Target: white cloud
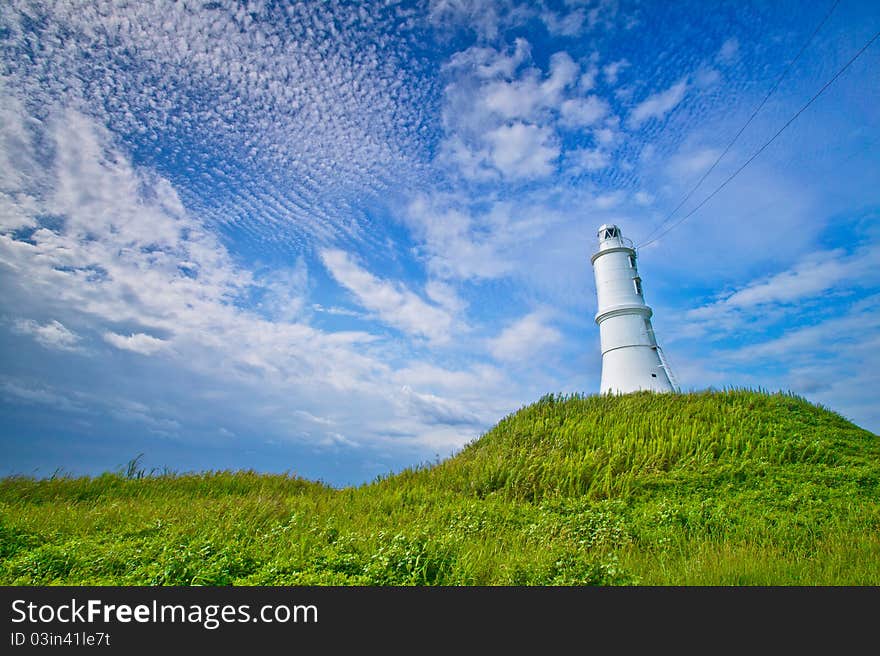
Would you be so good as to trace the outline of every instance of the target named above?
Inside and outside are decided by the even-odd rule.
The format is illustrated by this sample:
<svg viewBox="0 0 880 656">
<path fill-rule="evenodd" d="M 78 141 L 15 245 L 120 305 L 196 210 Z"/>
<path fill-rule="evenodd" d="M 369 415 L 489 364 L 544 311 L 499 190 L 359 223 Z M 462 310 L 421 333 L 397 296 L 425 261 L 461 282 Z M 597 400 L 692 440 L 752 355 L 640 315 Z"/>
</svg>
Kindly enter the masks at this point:
<svg viewBox="0 0 880 656">
<path fill-rule="evenodd" d="M 602 128 L 594 131 L 594 135 L 597 141 L 600 145 L 607 146 L 613 144 L 619 134 L 617 131 L 612 128 Z"/>
<path fill-rule="evenodd" d="M 334 315 L 357 317 L 361 317 L 362 313 L 345 308 L 337 307 L 326 307 L 317 303 L 312 305 L 312 309 L 318 312 Z"/>
<path fill-rule="evenodd" d="M 880 282 L 880 271 L 877 266 L 880 261 L 880 248 L 870 247 L 848 254 L 841 249 L 812 253 L 801 260 L 794 268 L 774 275 L 764 280 L 751 283 L 731 294 L 721 302 L 725 305 L 741 309 L 770 304 L 790 304 L 805 298 L 822 295 L 845 283 L 847 288 Z"/>
<path fill-rule="evenodd" d="M 612 86 L 617 84 L 620 72 L 630 66 L 630 64 L 626 59 L 622 59 L 608 64 L 602 68 L 606 81 Z"/>
<path fill-rule="evenodd" d="M 623 191 L 618 190 L 616 191 L 608 192 L 598 195 L 595 199 L 595 206 L 601 210 L 607 210 L 615 207 L 621 204 L 625 196 Z"/>
<path fill-rule="evenodd" d="M 499 172 L 492 168 L 489 162 L 490 152 L 488 146 L 470 147 L 456 134 L 442 143 L 438 160 L 451 165 L 462 175 L 466 178 L 481 181 L 490 181 L 499 179 Z"/>
<path fill-rule="evenodd" d="M 552 55 L 550 59 L 550 73 L 548 78 L 542 85 L 542 90 L 546 104 L 551 106 L 556 104 L 562 93 L 565 89 L 575 82 L 579 73 L 579 68 L 568 53 L 564 52 L 557 52 Z"/>
<path fill-rule="evenodd" d="M 402 217 L 417 243 L 419 255 L 424 258 L 430 275 L 453 284 L 459 281 L 471 281 L 475 282 L 533 274 L 524 268 L 536 252 L 545 246 L 553 230 L 568 218 L 557 209 L 539 202 L 512 203 L 505 201 L 473 202 L 463 195 L 418 195 L 411 203 Z M 425 291 L 433 297 L 432 285 L 430 281 Z"/>
<path fill-rule="evenodd" d="M 462 27 L 475 32 L 480 40 L 494 40 L 498 35 L 501 28 L 517 21 L 528 6 L 517 6 L 512 3 L 500 2 L 493 0 L 430 0 L 428 8 L 428 20 L 435 26 L 442 29 L 458 28 Z"/>
<path fill-rule="evenodd" d="M 432 424 L 437 423 L 451 426 L 460 425 L 478 425 L 482 423 L 481 419 L 466 408 L 465 404 L 453 402 L 448 399 L 429 393 L 420 393 L 413 390 L 408 386 L 402 386 L 401 391 L 401 397 L 408 414 L 414 414 L 421 417 L 425 421 Z"/>
<path fill-rule="evenodd" d="M 563 36 L 575 36 L 581 31 L 587 17 L 584 9 L 580 8 L 572 11 L 566 14 L 562 14 L 548 10 L 543 11 L 540 15 L 541 20 L 542 20 L 551 34 Z"/>
<path fill-rule="evenodd" d="M 649 193 L 642 190 L 635 193 L 633 197 L 637 204 L 644 207 L 649 206 L 655 201 L 654 197 Z"/>
<path fill-rule="evenodd" d="M 841 249 L 815 252 L 805 256 L 790 269 L 743 285 L 714 302 L 689 310 L 686 314 L 687 326 L 683 329 L 686 335 L 711 334 L 718 337 L 737 331 L 744 326 L 783 320 L 793 311 L 799 311 L 807 301 L 820 299 L 834 293 L 838 289 L 854 290 L 880 284 L 880 272 L 876 265 L 880 258 L 880 249 L 874 246 L 862 248 L 849 255 Z M 796 339 L 790 335 L 785 340 Z"/>
<path fill-rule="evenodd" d="M 5 284 L 0 310 L 14 322 L 24 306 L 43 316 L 49 308 L 60 308 L 86 331 L 100 335 L 122 353 L 163 354 L 151 362 L 176 400 L 168 407 L 155 406 L 130 378 L 102 368 L 93 398 L 77 400 L 77 406 L 57 402 L 64 390 L 44 393 L 19 381 L 10 381 L 6 393 L 60 409 L 89 406 L 101 415 L 116 407 L 115 418 L 138 423 L 156 434 L 179 435 L 192 424 L 193 409 L 212 416 L 221 405 L 230 430 L 257 424 L 265 435 L 317 445 L 339 445 L 339 436 L 356 435 L 359 444 L 400 450 L 460 446 L 521 402 L 500 377 L 480 365 L 451 369 L 408 356 L 408 339 L 348 330 L 327 333 L 305 323 L 306 270 L 298 265 L 276 277 L 242 268 L 195 216 L 186 210 L 168 181 L 135 166 L 114 144 L 109 133 L 81 115 L 51 109 L 38 140 L 24 142 L 16 154 L 24 163 L 48 159 L 36 176 L 0 181 L 14 216 L 33 221 L 40 227 L 24 239 L 9 230 L 0 233 L 0 266 Z M 428 279 L 424 298 L 399 283 L 381 279 L 360 268 L 346 253 L 329 250 L 324 255 L 329 268 L 370 314 L 410 335 L 441 343 L 469 328 L 457 315 L 467 307 L 454 285 L 443 279 Z M 78 344 L 59 325 L 28 323 L 22 317 L 18 326 L 58 347 Z M 483 216 L 487 225 L 508 220 L 496 211 Z M 511 222 L 513 235 L 528 231 L 528 221 Z M 470 229 L 465 223 L 450 234 L 451 244 Z M 400 387 L 408 384 L 412 392 L 411 401 L 401 402 Z M 465 389 L 446 384 L 452 380 L 470 381 Z M 299 412 L 328 420 L 318 424 Z M 40 224 L 43 216 L 53 216 L 52 223 Z M 487 240 L 485 254 L 494 253 Z"/>
<path fill-rule="evenodd" d="M 265 316 L 272 320 L 293 322 L 301 317 L 305 304 L 305 297 L 308 292 L 308 273 L 304 257 L 299 256 L 292 267 L 280 267 L 254 273 L 254 285 L 260 289 L 260 297 L 255 304 L 255 309 Z"/>
<path fill-rule="evenodd" d="M 492 229 L 493 221 L 480 220 L 459 208 L 450 206 L 438 199 L 419 196 L 413 200 L 406 212 L 406 220 L 428 255 L 428 267 L 433 273 L 444 278 L 470 279 L 475 278 L 496 278 L 508 274 L 513 268 L 513 261 L 504 255 L 506 235 L 511 235 L 514 231 L 497 231 Z"/>
<path fill-rule="evenodd" d="M 666 90 L 652 95 L 637 105 L 631 112 L 629 118 L 630 126 L 637 128 L 646 121 L 653 118 L 662 118 L 679 104 L 684 97 L 688 86 L 687 78 L 683 78 Z"/>
<path fill-rule="evenodd" d="M 725 63 L 729 63 L 737 58 L 739 51 L 739 42 L 735 37 L 731 37 L 722 44 L 717 56 L 718 60 Z"/>
<path fill-rule="evenodd" d="M 483 395 L 486 389 L 494 389 L 504 384 L 505 378 L 503 371 L 490 364 L 476 363 L 465 369 L 447 369 L 425 362 L 413 363 L 394 372 L 393 376 L 394 382 L 403 386 L 410 386 L 428 390 L 435 394 L 445 394 L 454 390 L 467 399 L 475 399 Z"/>
<path fill-rule="evenodd" d="M 580 66 L 564 51 L 553 53 L 546 73 L 535 67 L 520 67 L 530 58 L 528 43 L 519 39 L 513 52 L 473 47 L 452 57 L 451 63 L 443 68 L 449 81 L 444 88 L 443 125 L 445 136 L 441 141 L 436 162 L 452 166 L 453 172 L 470 180 L 494 183 L 500 176 L 506 179 L 544 177 L 551 173 L 560 151 L 556 130 L 557 116 L 578 81 Z M 598 98 L 585 98 L 564 105 L 565 120 L 577 128 L 591 125 L 609 111 Z"/>
<path fill-rule="evenodd" d="M 41 345 L 46 348 L 64 351 L 80 351 L 80 339 L 78 335 L 67 328 L 60 322 L 54 319 L 44 324 L 40 324 L 32 320 L 19 320 L 14 321 L 13 330 L 17 333 L 30 336 Z"/>
<path fill-rule="evenodd" d="M 668 166 L 667 171 L 670 176 L 687 180 L 687 179 L 701 176 L 717 159 L 721 151 L 713 148 L 701 148 L 693 150 L 681 151 L 668 158 Z"/>
<path fill-rule="evenodd" d="M 507 78 L 512 78 L 515 72 L 531 55 L 531 48 L 529 42 L 525 39 L 520 37 L 515 40 L 512 51 L 503 52 L 490 47 L 482 47 L 474 46 L 453 55 L 445 66 L 446 70 L 458 70 L 473 71 L 478 78 L 493 79 L 500 77 Z"/>
<path fill-rule="evenodd" d="M 510 81 L 502 80 L 491 82 L 484 87 L 483 94 L 483 102 L 488 111 L 496 113 L 506 119 L 522 118 L 531 120 L 540 110 L 558 107 L 564 90 L 575 82 L 579 68 L 566 52 L 558 52 L 551 57 L 549 75 L 544 79 L 540 80 L 540 72 L 536 69 L 527 69 L 519 79 Z"/>
<path fill-rule="evenodd" d="M 705 357 L 715 371 L 722 374 L 726 385 L 737 379 L 769 389 L 786 389 L 805 396 L 810 400 L 836 410 L 846 409 L 846 417 L 862 426 L 876 426 L 880 418 L 880 410 L 876 402 L 876 372 L 880 366 L 880 296 L 874 294 L 856 301 L 847 308 L 840 308 L 830 317 L 812 323 L 791 326 L 780 335 L 764 339 L 754 338 L 742 346 L 721 342 Z"/>
<path fill-rule="evenodd" d="M 694 77 L 696 86 L 702 89 L 705 89 L 713 86 L 719 82 L 721 78 L 721 74 L 714 68 L 701 67 L 695 74 Z"/>
<path fill-rule="evenodd" d="M 609 107 L 607 102 L 596 96 L 589 96 L 585 98 L 578 98 L 566 100 L 561 105 L 560 109 L 561 121 L 565 125 L 576 127 L 586 127 L 591 126 L 607 115 L 609 111 Z"/>
<path fill-rule="evenodd" d="M 155 337 L 144 333 L 132 333 L 127 336 L 112 332 L 105 332 L 103 338 L 106 342 L 119 349 L 130 351 L 144 355 L 150 355 L 167 347 L 168 345 L 167 341 Z"/>
<path fill-rule="evenodd" d="M 578 170 L 593 171 L 597 171 L 608 167 L 611 163 L 611 157 L 609 153 L 599 148 L 591 149 L 579 149 L 572 151 L 567 154 L 568 161 Z"/>
<path fill-rule="evenodd" d="M 444 343 L 449 341 L 453 324 L 453 317 L 443 308 L 429 304 L 401 284 L 379 279 L 355 263 L 347 253 L 339 250 L 326 249 L 321 252 L 322 261 L 337 282 L 353 293 L 358 303 L 376 315 L 379 320 L 404 332 L 426 338 L 436 343 Z"/>
<path fill-rule="evenodd" d="M 514 118 L 530 118 L 541 107 L 543 96 L 540 85 L 534 77 L 511 81 L 499 81 L 493 82 L 485 87 L 483 103 L 488 111 L 496 113 L 505 119 Z"/>
<path fill-rule="evenodd" d="M 580 77 L 577 85 L 580 90 L 586 92 L 590 91 L 596 87 L 596 79 L 600 70 L 595 65 L 591 65 Z"/>
<path fill-rule="evenodd" d="M 402 21 L 396 7 L 378 7 L 354 13 L 339 3 L 260 3 L 245 10 L 148 0 L 124 5 L 108 0 L 85 3 L 41 3 L 39 9 L 15 2 L 2 15 L 3 30 L 18 36 L 7 41 L 5 84 L 27 99 L 30 107 L 59 105 L 79 108 L 119 135 L 132 135 L 149 157 L 167 163 L 170 176 L 190 209 L 218 225 L 244 223 L 257 237 L 301 243 L 303 238 L 329 240 L 342 234 L 358 236 L 364 227 L 356 215 L 341 219 L 337 210 L 341 201 L 383 191 L 405 179 L 414 183 L 425 173 L 423 150 L 430 137 L 424 125 L 424 107 L 429 103 L 430 89 L 400 75 L 414 63 L 408 52 L 413 21 Z M 30 52 L 27 44 L 38 39 L 42 47 Z M 15 148 L 2 147 L 0 151 L 14 158 Z M 39 14 L 39 28 L 34 28 L 34 10 Z"/>
<path fill-rule="evenodd" d="M 730 351 L 728 357 L 734 360 L 755 361 L 761 359 L 781 360 L 790 364 L 795 363 L 803 356 L 826 354 L 830 349 L 842 357 L 844 351 L 851 351 L 854 345 L 861 351 L 867 353 L 880 345 L 880 314 L 877 310 L 877 298 L 857 306 L 866 311 L 870 305 L 870 311 L 848 312 L 843 316 L 827 320 L 814 325 L 801 326 L 788 331 L 782 336 L 754 343 L 744 347 Z"/>
<path fill-rule="evenodd" d="M 491 159 L 493 164 L 506 178 L 535 178 L 549 176 L 553 171 L 555 162 L 559 155 L 559 148 L 550 129 L 519 122 L 508 125 L 501 126 L 486 136 L 491 145 Z"/>
<path fill-rule="evenodd" d="M 456 290 L 455 287 L 443 281 L 432 279 L 427 282 L 425 286 L 425 291 L 429 298 L 441 307 L 447 310 L 454 316 L 456 316 L 463 312 L 466 307 L 466 303 L 461 299 Z"/>
<path fill-rule="evenodd" d="M 490 339 L 488 345 L 490 351 L 495 358 L 505 361 L 516 361 L 523 363 L 530 361 L 533 357 L 561 340 L 562 336 L 558 330 L 547 324 L 544 316 L 539 311 L 527 315 L 508 326 L 496 338 Z"/>
<path fill-rule="evenodd" d="M 0 394 L 17 402 L 49 406 L 71 412 L 82 412 L 86 409 L 80 400 L 62 393 L 51 387 L 43 385 L 38 386 L 21 384 L 17 381 L 5 377 L 0 379 Z"/>
<path fill-rule="evenodd" d="M 30 157 L 22 156 L 31 140 L 26 123 L 27 115 L 19 98 L 7 92 L 5 79 L 0 78 L 0 124 L 3 128 L 0 132 L 0 179 L 5 182 L 5 190 L 16 189 L 20 192 L 13 197 L 4 193 L 0 193 L 0 231 L 9 232 L 19 229 L 34 228 L 38 224 L 32 216 L 39 201 L 30 194 L 24 192 L 23 187 L 27 179 L 36 174 L 35 163 Z M 20 206 L 28 211 L 17 211 Z"/>
<path fill-rule="evenodd" d="M 336 336 L 325 337 L 302 325 L 271 326 L 257 317 L 237 310 L 230 302 L 256 283 L 254 277 L 232 264 L 224 249 L 182 210 L 168 183 L 133 168 L 124 156 L 109 145 L 109 137 L 77 115 L 66 114 L 43 139 L 57 155 L 57 165 L 46 169 L 42 177 L 31 180 L 34 195 L 47 197 L 36 213 L 64 217 L 58 226 L 39 228 L 26 242 L 7 234 L 0 235 L 0 265 L 5 269 L 7 296 L 60 305 L 92 324 L 128 322 L 174 336 L 175 342 L 187 355 L 189 366 L 212 368 L 241 363 L 267 371 L 284 372 L 284 353 L 299 344 L 314 355 L 303 359 L 323 368 L 337 359 L 342 340 Z M 109 336 L 108 341 L 121 348 L 149 351 L 159 344 L 147 335 Z M 57 325 L 39 327 L 25 324 L 56 345 L 71 346 L 72 338 Z M 202 357 L 202 352 L 212 349 L 227 351 L 223 358 Z M 347 369 L 356 368 L 365 360 L 354 354 Z M 29 207 L 17 205 L 15 211 L 31 217 Z M 340 367 L 336 383 L 347 367 Z"/>
</svg>

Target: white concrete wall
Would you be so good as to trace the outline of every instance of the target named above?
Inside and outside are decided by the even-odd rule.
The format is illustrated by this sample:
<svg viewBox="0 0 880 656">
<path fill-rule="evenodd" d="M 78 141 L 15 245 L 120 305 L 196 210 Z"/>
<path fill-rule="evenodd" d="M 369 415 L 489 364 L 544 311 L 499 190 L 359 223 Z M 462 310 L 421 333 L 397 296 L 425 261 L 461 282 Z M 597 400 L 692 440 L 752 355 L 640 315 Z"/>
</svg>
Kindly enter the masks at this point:
<svg viewBox="0 0 880 656">
<path fill-rule="evenodd" d="M 612 250 L 603 251 L 596 257 L 593 264 L 598 298 L 598 312 L 601 313 L 615 306 L 622 305 L 644 305 L 643 297 L 636 293 L 634 279 L 638 276 L 637 269 L 630 266 L 629 261 L 630 257 L 634 258 L 634 250 L 627 248 L 619 247 Z"/>
<path fill-rule="evenodd" d="M 647 390 L 659 392 L 670 392 L 674 390 L 665 370 L 661 365 L 656 349 L 645 346 L 634 346 L 612 350 L 603 353 L 603 362 L 600 389 L 601 393 L 627 393 L 642 390 Z"/>
</svg>

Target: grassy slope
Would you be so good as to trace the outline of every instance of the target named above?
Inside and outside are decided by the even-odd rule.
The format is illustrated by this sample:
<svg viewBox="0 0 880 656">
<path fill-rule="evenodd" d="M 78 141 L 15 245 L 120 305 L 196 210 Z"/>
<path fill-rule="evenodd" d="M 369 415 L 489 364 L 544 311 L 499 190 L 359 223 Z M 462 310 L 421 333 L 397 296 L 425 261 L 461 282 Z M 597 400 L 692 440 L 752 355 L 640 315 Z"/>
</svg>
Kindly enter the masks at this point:
<svg viewBox="0 0 880 656">
<path fill-rule="evenodd" d="M 109 473 L 98 478 L 6 479 L 0 482 L 0 584 L 676 584 L 880 584 L 880 438 L 826 410 L 789 395 L 730 391 L 680 395 L 633 394 L 621 397 L 548 397 L 506 418 L 455 457 L 431 467 L 412 469 L 358 488 L 335 490 L 298 479 L 247 472 L 134 478 Z"/>
</svg>

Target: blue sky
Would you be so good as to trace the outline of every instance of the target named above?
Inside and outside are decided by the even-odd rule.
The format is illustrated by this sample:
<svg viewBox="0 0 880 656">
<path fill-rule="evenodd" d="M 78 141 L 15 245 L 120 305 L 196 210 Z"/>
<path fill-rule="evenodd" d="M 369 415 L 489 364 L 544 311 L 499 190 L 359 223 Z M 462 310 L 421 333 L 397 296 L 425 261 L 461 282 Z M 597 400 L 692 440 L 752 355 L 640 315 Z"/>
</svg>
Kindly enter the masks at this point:
<svg viewBox="0 0 880 656">
<path fill-rule="evenodd" d="M 509 413 L 549 392 L 597 392 L 601 367 L 590 256 L 599 224 L 613 222 L 641 245 L 724 150 L 831 7 L 833 2 L 499 2 L 448 0 L 410 3 L 34 2 L 11 0 L 0 7 L 0 474 L 100 473 L 143 454 L 143 466 L 176 470 L 241 469 L 294 473 L 340 486 L 451 454 Z M 874 43 L 827 91 L 729 185 L 680 226 L 639 250 L 640 269 L 656 332 L 684 390 L 738 386 L 792 390 L 878 433 L 880 371 L 880 43 Z M 880 5 L 842 0 L 768 102 L 681 211 L 682 217 L 755 152 L 880 28 Z"/>
</svg>

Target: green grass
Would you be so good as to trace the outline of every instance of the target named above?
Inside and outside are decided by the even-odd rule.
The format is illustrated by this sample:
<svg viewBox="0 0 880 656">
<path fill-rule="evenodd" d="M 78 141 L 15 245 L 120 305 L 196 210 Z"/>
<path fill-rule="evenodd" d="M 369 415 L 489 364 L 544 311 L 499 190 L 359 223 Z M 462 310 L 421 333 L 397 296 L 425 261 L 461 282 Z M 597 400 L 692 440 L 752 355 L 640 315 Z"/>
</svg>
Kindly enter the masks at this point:
<svg viewBox="0 0 880 656">
<path fill-rule="evenodd" d="M 687 394 L 568 397 L 549 395 L 509 416 L 450 460 L 383 477 L 368 485 L 339 490 L 293 477 L 242 472 L 145 475 L 133 465 L 125 472 L 90 478 L 55 477 L 41 480 L 16 477 L 0 480 L 0 585 L 624 585 L 880 585 L 880 439 L 830 411 L 791 395 L 734 390 Z"/>
</svg>

